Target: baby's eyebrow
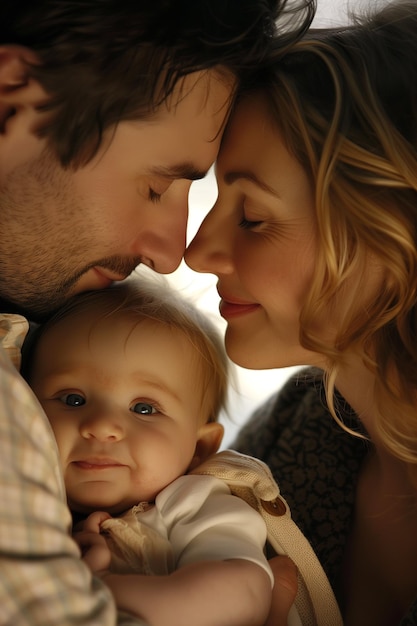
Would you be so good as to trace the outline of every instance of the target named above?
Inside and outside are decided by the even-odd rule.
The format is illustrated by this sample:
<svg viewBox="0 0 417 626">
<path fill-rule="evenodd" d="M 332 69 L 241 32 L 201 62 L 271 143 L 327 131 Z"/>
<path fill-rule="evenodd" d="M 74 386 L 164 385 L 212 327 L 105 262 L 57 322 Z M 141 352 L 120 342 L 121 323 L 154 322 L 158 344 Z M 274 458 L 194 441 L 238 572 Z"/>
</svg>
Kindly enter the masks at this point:
<svg viewBox="0 0 417 626">
<path fill-rule="evenodd" d="M 134 371 L 130 373 L 130 378 L 133 383 L 137 382 L 138 384 L 142 385 L 147 389 L 151 389 L 156 392 L 160 392 L 173 397 L 176 401 L 181 401 L 181 398 L 173 387 L 165 380 L 160 380 L 154 377 L 150 378 L 145 375 L 142 371 Z"/>
</svg>

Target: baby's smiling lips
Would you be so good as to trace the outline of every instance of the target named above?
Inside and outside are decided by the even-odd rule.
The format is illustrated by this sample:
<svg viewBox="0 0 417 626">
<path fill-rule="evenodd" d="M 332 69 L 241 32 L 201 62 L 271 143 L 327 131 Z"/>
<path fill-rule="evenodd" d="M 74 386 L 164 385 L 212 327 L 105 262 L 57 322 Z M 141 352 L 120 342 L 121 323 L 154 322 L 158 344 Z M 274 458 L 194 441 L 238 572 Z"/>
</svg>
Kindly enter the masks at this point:
<svg viewBox="0 0 417 626">
<path fill-rule="evenodd" d="M 98 458 L 93 457 L 91 458 L 82 459 L 78 460 L 72 462 L 78 468 L 84 470 L 103 470 L 112 468 L 117 467 L 125 467 L 125 465 L 114 459 L 108 458 L 96 457 Z"/>
</svg>

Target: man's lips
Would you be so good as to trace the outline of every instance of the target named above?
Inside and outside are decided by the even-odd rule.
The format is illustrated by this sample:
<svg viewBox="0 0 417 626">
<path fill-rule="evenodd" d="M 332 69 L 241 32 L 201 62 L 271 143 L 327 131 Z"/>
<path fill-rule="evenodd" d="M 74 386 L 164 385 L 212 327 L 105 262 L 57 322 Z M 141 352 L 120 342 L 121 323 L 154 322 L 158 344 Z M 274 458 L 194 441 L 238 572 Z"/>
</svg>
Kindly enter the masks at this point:
<svg viewBox="0 0 417 626">
<path fill-rule="evenodd" d="M 123 281 L 129 274 L 124 275 L 115 273 L 103 268 L 96 266 L 93 269 L 98 277 L 110 284 L 117 281 Z"/>
<path fill-rule="evenodd" d="M 220 299 L 219 310 L 222 317 L 223 317 L 227 320 L 253 312 L 259 309 L 260 305 L 256 303 L 244 301 L 230 296 L 222 295 L 219 291 Z"/>
<path fill-rule="evenodd" d="M 130 274 L 118 274 L 109 270 L 102 268 L 98 266 L 94 266 L 84 273 L 78 280 L 74 286 L 71 295 L 75 295 L 84 291 L 103 289 L 109 287 L 114 282 L 123 280 Z"/>
</svg>

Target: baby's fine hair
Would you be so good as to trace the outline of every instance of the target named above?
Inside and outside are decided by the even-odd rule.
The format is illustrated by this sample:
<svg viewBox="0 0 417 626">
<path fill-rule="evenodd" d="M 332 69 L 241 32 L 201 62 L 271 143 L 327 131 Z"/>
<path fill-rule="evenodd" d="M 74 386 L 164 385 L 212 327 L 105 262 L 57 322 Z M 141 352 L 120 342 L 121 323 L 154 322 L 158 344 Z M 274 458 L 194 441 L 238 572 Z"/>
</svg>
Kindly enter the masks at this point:
<svg viewBox="0 0 417 626">
<path fill-rule="evenodd" d="M 132 278 L 103 290 L 87 292 L 76 296 L 70 300 L 51 317 L 46 323 L 38 327 L 23 351 L 22 374 L 30 383 L 31 365 L 38 340 L 51 328 L 65 318 L 73 316 L 76 325 L 76 316 L 93 309 L 98 311 L 97 320 L 123 315 L 128 316 L 134 325 L 146 321 L 162 325 L 183 334 L 193 347 L 198 359 L 197 372 L 199 369 L 202 397 L 202 415 L 206 416 L 207 423 L 217 421 L 221 410 L 226 410 L 228 389 L 230 364 L 225 351 L 222 335 L 206 313 L 198 309 L 191 300 L 180 294 L 171 287 L 160 277 L 152 279 L 142 277 Z"/>
<path fill-rule="evenodd" d="M 310 178 L 315 195 L 318 248 L 313 281 L 307 302 L 301 313 L 301 342 L 306 348 L 324 354 L 332 365 L 326 378 L 327 398 L 333 414 L 337 412 L 333 402 L 334 381 L 347 348 L 359 350 L 364 361 L 375 375 L 379 434 L 394 454 L 412 465 L 417 476 L 417 423 L 415 406 L 417 393 L 417 7 L 415 0 L 400 0 L 375 11 L 375 5 L 362 17 L 352 16 L 352 25 L 339 29 L 312 31 L 283 55 L 278 51 L 267 68 L 258 74 L 257 81 L 244 86 L 242 98 L 252 91 L 266 95 L 271 120 L 289 150 L 302 165 Z M 326 345 L 314 332 L 313 323 L 320 311 L 326 311 L 336 300 L 344 302 L 345 315 L 339 321 L 339 332 L 334 346 Z M 366 278 L 371 256 L 383 270 L 383 289 L 365 310 L 358 310 L 357 303 L 363 295 L 364 285 L 360 277 L 354 285 L 351 275 Z"/>
</svg>

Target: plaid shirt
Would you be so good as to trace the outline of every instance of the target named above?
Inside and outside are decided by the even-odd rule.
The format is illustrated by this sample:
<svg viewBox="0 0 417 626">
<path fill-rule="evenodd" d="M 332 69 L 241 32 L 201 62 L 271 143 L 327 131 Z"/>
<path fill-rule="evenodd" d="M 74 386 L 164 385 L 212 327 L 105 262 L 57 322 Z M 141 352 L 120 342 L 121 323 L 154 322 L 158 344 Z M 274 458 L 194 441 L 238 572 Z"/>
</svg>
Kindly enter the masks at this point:
<svg viewBox="0 0 417 626">
<path fill-rule="evenodd" d="M 17 371 L 20 363 L 20 348 L 28 328 L 27 321 L 19 315 L 0 315 L 0 625 L 5 626 L 113 626 L 117 624 L 125 626 L 137 626 L 144 623 L 126 615 L 117 614 L 110 592 L 100 580 L 93 577 L 80 558 L 80 551 L 70 535 L 71 517 L 67 507 L 57 448 L 48 420 L 30 389 Z"/>
</svg>

